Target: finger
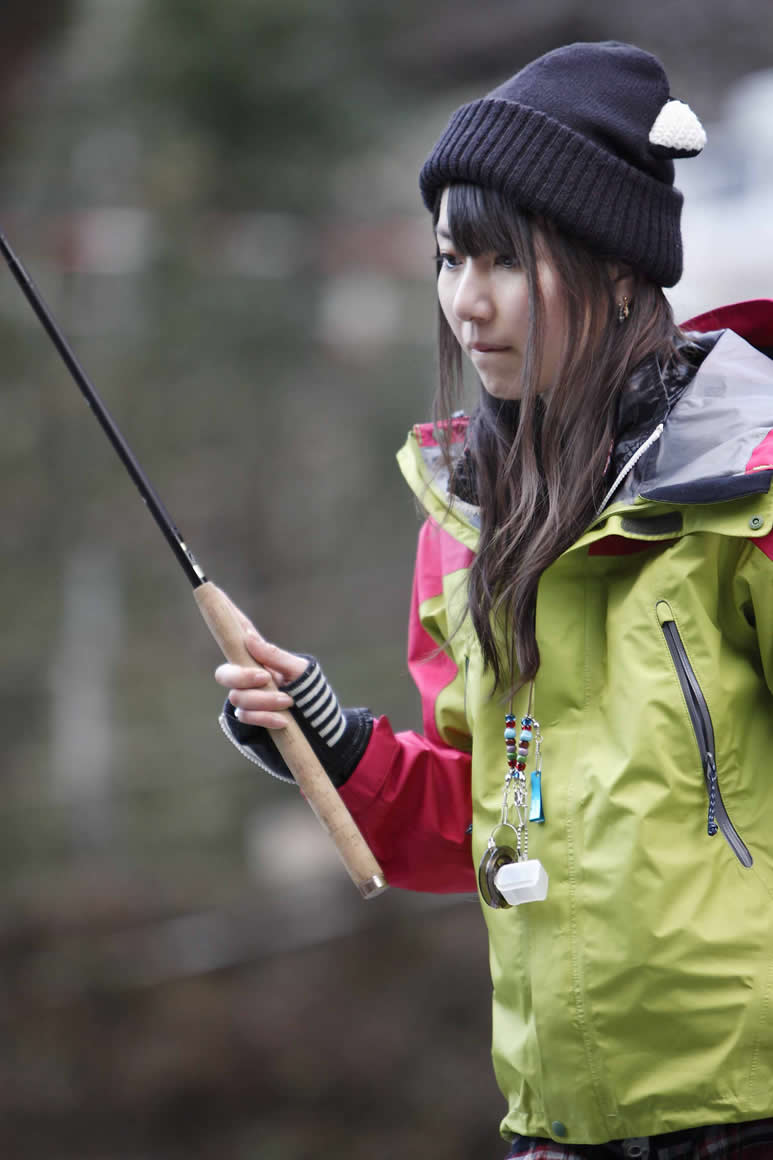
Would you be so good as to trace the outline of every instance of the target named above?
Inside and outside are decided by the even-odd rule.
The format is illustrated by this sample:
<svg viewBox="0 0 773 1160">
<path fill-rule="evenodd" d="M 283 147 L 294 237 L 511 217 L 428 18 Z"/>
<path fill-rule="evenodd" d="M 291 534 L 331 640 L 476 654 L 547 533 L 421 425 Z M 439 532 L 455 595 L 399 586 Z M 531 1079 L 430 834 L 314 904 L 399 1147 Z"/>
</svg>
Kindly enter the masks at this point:
<svg viewBox="0 0 773 1160">
<path fill-rule="evenodd" d="M 303 674 L 309 662 L 304 658 L 280 648 L 276 645 L 266 641 L 255 631 L 251 630 L 245 635 L 245 642 L 250 655 L 273 674 L 276 683 L 285 683 L 295 679 Z"/>
<path fill-rule="evenodd" d="M 238 720 L 245 724 L 272 730 L 281 730 L 287 728 L 287 719 L 279 714 L 263 711 L 260 712 L 241 709 L 236 709 L 235 714 Z"/>
<path fill-rule="evenodd" d="M 224 687 L 239 689 L 257 688 L 267 685 L 272 679 L 270 674 L 262 668 L 252 668 L 231 663 L 222 663 L 215 671 L 215 680 Z"/>
<path fill-rule="evenodd" d="M 235 708 L 253 712 L 259 711 L 286 710 L 293 705 L 293 698 L 286 693 L 273 691 L 263 691 L 252 688 L 250 689 L 233 689 L 229 691 L 228 699 Z"/>
</svg>

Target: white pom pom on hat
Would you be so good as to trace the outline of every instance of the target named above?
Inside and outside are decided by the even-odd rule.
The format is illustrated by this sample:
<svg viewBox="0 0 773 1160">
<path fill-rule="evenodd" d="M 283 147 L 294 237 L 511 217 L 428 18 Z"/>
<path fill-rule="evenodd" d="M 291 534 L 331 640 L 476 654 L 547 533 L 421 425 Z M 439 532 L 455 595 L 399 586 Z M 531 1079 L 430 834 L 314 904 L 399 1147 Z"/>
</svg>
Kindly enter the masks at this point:
<svg viewBox="0 0 773 1160">
<path fill-rule="evenodd" d="M 669 98 L 660 111 L 649 132 L 649 141 L 655 153 L 672 157 L 690 157 L 700 153 L 706 144 L 707 138 L 705 131 L 699 119 L 688 105 L 680 100 Z"/>
</svg>

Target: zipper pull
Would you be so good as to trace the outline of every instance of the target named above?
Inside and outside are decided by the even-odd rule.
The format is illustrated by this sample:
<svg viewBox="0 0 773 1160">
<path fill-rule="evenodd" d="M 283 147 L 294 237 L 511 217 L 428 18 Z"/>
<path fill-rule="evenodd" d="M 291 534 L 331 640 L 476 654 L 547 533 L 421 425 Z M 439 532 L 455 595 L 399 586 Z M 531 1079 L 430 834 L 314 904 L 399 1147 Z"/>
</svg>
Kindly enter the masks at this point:
<svg viewBox="0 0 773 1160">
<path fill-rule="evenodd" d="M 717 775 L 715 760 L 713 754 L 709 752 L 705 757 L 705 763 L 708 782 L 708 804 L 707 831 L 709 836 L 714 836 L 718 831 L 718 826 L 715 817 Z"/>
</svg>

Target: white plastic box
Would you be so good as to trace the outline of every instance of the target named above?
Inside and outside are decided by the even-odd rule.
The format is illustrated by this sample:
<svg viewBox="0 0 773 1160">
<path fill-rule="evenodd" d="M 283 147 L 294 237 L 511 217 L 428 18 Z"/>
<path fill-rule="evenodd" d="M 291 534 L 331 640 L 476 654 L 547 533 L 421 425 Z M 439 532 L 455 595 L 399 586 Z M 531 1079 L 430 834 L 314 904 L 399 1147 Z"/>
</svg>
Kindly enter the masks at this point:
<svg viewBox="0 0 773 1160">
<path fill-rule="evenodd" d="M 511 907 L 527 902 L 544 900 L 547 896 L 549 879 L 547 873 L 539 860 L 531 859 L 524 862 L 514 862 L 506 864 L 499 869 L 494 880 L 496 887 Z"/>
</svg>

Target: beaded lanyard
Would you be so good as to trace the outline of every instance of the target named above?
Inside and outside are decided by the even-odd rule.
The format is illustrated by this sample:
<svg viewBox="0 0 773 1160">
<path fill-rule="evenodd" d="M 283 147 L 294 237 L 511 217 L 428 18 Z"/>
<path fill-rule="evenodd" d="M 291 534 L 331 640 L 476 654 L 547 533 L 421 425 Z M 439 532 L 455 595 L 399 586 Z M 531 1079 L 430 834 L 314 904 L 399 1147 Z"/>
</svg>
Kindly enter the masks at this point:
<svg viewBox="0 0 773 1160">
<path fill-rule="evenodd" d="M 528 822 L 545 823 L 542 799 L 542 763 L 541 754 L 542 736 L 539 723 L 533 715 L 534 685 L 532 681 L 526 714 L 521 719 L 519 732 L 511 701 L 509 710 L 505 715 L 504 733 L 507 767 L 505 774 L 501 815 L 489 838 L 479 869 L 479 884 L 484 901 L 493 908 L 505 908 L 523 902 L 543 899 L 547 892 L 547 876 L 540 862 L 528 858 Z M 531 774 L 529 794 L 526 783 L 526 765 L 532 740 L 535 746 L 535 767 Z M 497 843 L 496 835 L 505 828 L 513 834 L 512 845 Z"/>
</svg>

